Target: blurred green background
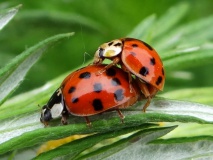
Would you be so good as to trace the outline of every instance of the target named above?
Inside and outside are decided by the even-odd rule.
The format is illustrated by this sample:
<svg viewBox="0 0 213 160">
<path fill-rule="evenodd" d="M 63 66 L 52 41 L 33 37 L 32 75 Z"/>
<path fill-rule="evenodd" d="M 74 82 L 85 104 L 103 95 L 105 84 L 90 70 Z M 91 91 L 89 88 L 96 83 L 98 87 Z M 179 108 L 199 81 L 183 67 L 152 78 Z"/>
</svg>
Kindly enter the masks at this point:
<svg viewBox="0 0 213 160">
<path fill-rule="evenodd" d="M 172 6 L 186 0 L 127 0 L 55 0 L 47 1 L 13 0 L 1 0 L 0 5 L 0 9 L 3 9 L 15 6 L 19 4 L 23 5 L 19 12 L 15 17 L 0 33 L 0 67 L 2 67 L 6 64 L 13 58 L 29 47 L 48 37 L 61 33 L 75 32 L 74 36 L 58 44 L 50 50 L 48 52 L 30 71 L 24 81 L 15 94 L 33 89 L 43 85 L 48 81 L 58 76 L 67 71 L 80 66 L 83 66 L 84 62 L 92 59 L 95 52 L 99 45 L 105 42 L 128 35 L 141 20 L 150 15 L 155 14 L 159 17 Z M 191 87 L 213 86 L 212 64 L 206 64 L 195 68 L 189 68 L 185 69 L 180 72 L 174 72 L 167 73 L 167 79 L 165 87 L 165 91 L 182 88 Z M 213 12 L 212 8 L 213 4 L 213 0 L 188 0 L 190 7 L 187 15 L 183 18 L 181 22 L 184 23 L 210 16 Z"/>
</svg>

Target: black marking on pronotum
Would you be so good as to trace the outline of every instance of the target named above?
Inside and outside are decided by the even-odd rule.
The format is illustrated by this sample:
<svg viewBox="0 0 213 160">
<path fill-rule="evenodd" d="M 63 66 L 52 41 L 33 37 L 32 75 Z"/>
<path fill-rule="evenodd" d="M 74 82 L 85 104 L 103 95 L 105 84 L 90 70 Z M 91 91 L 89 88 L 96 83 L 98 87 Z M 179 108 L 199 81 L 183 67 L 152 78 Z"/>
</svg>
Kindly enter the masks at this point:
<svg viewBox="0 0 213 160">
<path fill-rule="evenodd" d="M 123 39 L 124 43 L 126 41 L 132 41 L 137 39 L 131 38 L 125 38 Z"/>
<path fill-rule="evenodd" d="M 150 50 L 154 50 L 153 49 L 150 45 L 145 42 L 142 41 L 145 46 Z"/>
<path fill-rule="evenodd" d="M 117 86 L 122 84 L 121 83 L 119 79 L 115 77 L 116 78 L 113 78 L 111 82 L 113 86 Z"/>
<path fill-rule="evenodd" d="M 117 101 L 122 101 L 124 97 L 123 92 L 123 90 L 121 89 L 119 89 L 114 92 L 114 96 Z"/>
<path fill-rule="evenodd" d="M 110 46 L 114 43 L 112 42 L 110 42 L 109 41 L 108 46 Z"/>
<path fill-rule="evenodd" d="M 55 104 L 60 103 L 61 103 L 62 98 L 62 94 L 60 93 L 60 89 L 57 89 L 50 98 L 46 106 L 51 109 Z"/>
<path fill-rule="evenodd" d="M 68 90 L 68 93 L 72 93 L 77 89 L 73 86 L 69 88 L 71 89 Z"/>
<path fill-rule="evenodd" d="M 142 67 L 139 72 L 142 76 L 147 76 L 145 75 L 149 74 L 149 69 L 146 67 Z"/>
<path fill-rule="evenodd" d="M 95 92 L 97 92 L 98 93 L 102 91 L 102 84 L 100 83 L 96 83 L 93 85 L 94 91 Z"/>
<path fill-rule="evenodd" d="M 114 44 L 115 47 L 122 46 L 122 43 L 118 42 L 119 43 Z"/>
<path fill-rule="evenodd" d="M 89 79 L 91 77 L 91 73 L 89 72 L 84 72 L 80 74 L 79 77 L 79 78 L 84 79 Z"/>
<path fill-rule="evenodd" d="M 106 71 L 106 75 L 109 76 L 115 76 L 116 74 L 116 70 L 111 67 L 112 68 L 107 69 Z"/>
<path fill-rule="evenodd" d="M 104 56 L 103 57 L 104 51 L 104 49 L 103 48 L 99 48 L 99 57 L 103 58 Z"/>
<path fill-rule="evenodd" d="M 41 121 L 44 122 L 42 121 L 46 122 L 51 121 L 49 120 L 53 119 L 51 114 L 51 110 L 50 109 L 46 109 L 44 112 L 44 117 L 41 117 Z"/>
<path fill-rule="evenodd" d="M 103 109 L 103 105 L 101 100 L 99 99 L 94 99 L 92 103 L 93 106 L 95 111 L 99 111 Z"/>
<path fill-rule="evenodd" d="M 156 62 L 155 63 L 155 58 L 154 57 L 150 59 L 150 64 L 154 66 Z"/>
<path fill-rule="evenodd" d="M 76 103 L 80 100 L 78 98 L 72 98 L 72 103 Z"/>
<path fill-rule="evenodd" d="M 137 48 L 139 46 L 136 44 L 132 44 L 133 49 L 134 48 Z"/>
<path fill-rule="evenodd" d="M 159 85 L 162 81 L 162 77 L 160 76 L 159 76 L 156 82 L 156 85 Z"/>
</svg>

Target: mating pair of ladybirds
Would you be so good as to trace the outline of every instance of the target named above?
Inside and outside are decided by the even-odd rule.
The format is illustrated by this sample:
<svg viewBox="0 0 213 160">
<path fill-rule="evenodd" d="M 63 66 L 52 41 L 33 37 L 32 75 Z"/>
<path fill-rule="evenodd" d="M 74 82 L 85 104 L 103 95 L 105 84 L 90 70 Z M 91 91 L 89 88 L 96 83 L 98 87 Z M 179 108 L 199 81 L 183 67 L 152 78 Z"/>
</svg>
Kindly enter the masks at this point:
<svg viewBox="0 0 213 160">
<path fill-rule="evenodd" d="M 88 116 L 98 114 L 109 110 L 113 110 L 117 111 L 122 122 L 123 122 L 124 117 L 120 110 L 121 109 L 128 107 L 140 100 L 147 99 L 147 100 L 143 108 L 144 113 L 149 105 L 152 98 L 159 90 L 163 90 L 165 79 L 163 64 L 158 54 L 151 46 L 144 42 L 137 39 L 129 38 L 121 38 L 123 39 L 118 39 L 102 44 L 95 53 L 93 64 L 75 71 L 66 77 L 59 88 L 54 93 L 49 100 L 46 105 L 43 106 L 40 120 L 44 125 L 48 125 L 48 122 L 52 119 L 62 116 L 62 123 L 67 125 L 67 118 L 69 114 L 77 116 L 81 116 L 86 119 L 87 125 L 91 125 Z M 112 63 L 106 65 L 102 64 L 104 58 L 112 60 Z M 120 68 L 119 68 L 115 65 L 120 65 Z"/>
</svg>

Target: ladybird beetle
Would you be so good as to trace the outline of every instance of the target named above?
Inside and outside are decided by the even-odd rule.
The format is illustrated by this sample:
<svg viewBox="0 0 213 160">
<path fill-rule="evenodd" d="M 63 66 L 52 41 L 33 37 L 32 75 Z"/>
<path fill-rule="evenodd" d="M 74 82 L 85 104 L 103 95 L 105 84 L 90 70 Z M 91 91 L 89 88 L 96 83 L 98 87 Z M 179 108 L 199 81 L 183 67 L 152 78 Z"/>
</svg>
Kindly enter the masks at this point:
<svg viewBox="0 0 213 160">
<path fill-rule="evenodd" d="M 117 111 L 122 122 L 123 122 L 124 117 L 120 110 L 127 107 L 132 105 L 136 102 L 141 99 L 141 92 L 139 88 L 135 82 L 132 83 L 132 92 L 130 92 L 128 77 L 128 74 L 121 69 L 116 67 L 111 67 L 104 72 L 103 74 L 99 75 L 96 74 L 98 71 L 104 69 L 107 65 L 91 65 L 80 69 L 70 74 L 65 78 L 60 87 L 53 95 L 50 99 L 46 106 L 44 105 L 41 116 L 41 123 L 47 124 L 50 119 L 54 118 L 50 115 L 52 114 L 51 109 L 52 106 L 59 107 L 59 102 L 65 108 L 60 110 L 65 114 L 62 115 L 62 124 L 66 123 L 66 118 L 64 115 L 66 115 L 66 110 L 71 114 L 77 116 L 81 116 L 85 118 L 87 125 L 91 125 L 90 121 L 88 117 L 94 115 L 110 110 L 115 110 Z"/>
<path fill-rule="evenodd" d="M 163 64 L 158 54 L 151 46 L 144 42 L 140 40 L 131 38 L 121 38 L 123 39 L 118 39 L 102 44 L 98 49 L 95 54 L 93 64 L 101 64 L 105 58 L 112 60 L 112 63 L 108 64 L 104 69 L 99 71 L 99 75 L 106 71 L 106 70 L 114 65 L 119 64 L 121 65 L 121 68 L 129 74 L 129 81 L 131 86 L 132 77 L 131 74 L 135 75 L 136 80 L 144 96 L 148 99 L 146 103 L 143 108 L 144 113 L 151 102 L 151 98 L 156 95 L 156 93 L 160 90 L 162 91 L 164 86 L 165 80 L 164 69 Z"/>
</svg>

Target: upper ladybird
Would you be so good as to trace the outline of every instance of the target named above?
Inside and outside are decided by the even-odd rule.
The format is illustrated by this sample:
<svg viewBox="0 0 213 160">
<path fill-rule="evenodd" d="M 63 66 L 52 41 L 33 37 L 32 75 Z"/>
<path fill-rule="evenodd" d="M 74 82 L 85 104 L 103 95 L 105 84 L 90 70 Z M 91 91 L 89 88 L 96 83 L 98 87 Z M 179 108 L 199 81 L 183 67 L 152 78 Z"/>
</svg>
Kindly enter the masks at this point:
<svg viewBox="0 0 213 160">
<path fill-rule="evenodd" d="M 105 58 L 112 60 L 112 63 L 108 64 L 105 68 L 106 69 L 99 72 L 100 74 L 112 66 L 120 63 L 122 69 L 129 73 L 130 83 L 132 78 L 131 74 L 135 75 L 139 86 L 144 95 L 148 99 L 146 103 L 143 108 L 144 113 L 147 107 L 148 107 L 152 97 L 155 96 L 158 91 L 163 89 L 165 81 L 165 77 L 163 64 L 160 57 L 156 51 L 148 44 L 140 40 L 132 38 L 121 38 L 123 39 L 118 39 L 102 44 L 98 49 L 95 54 L 93 64 L 101 64 Z"/>
</svg>

